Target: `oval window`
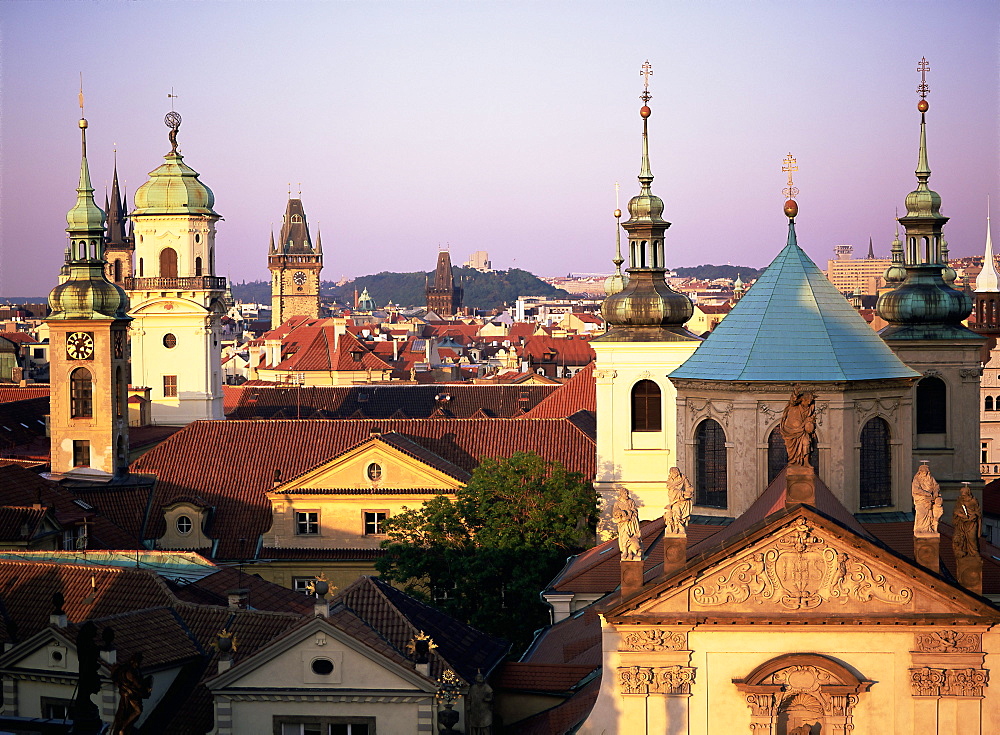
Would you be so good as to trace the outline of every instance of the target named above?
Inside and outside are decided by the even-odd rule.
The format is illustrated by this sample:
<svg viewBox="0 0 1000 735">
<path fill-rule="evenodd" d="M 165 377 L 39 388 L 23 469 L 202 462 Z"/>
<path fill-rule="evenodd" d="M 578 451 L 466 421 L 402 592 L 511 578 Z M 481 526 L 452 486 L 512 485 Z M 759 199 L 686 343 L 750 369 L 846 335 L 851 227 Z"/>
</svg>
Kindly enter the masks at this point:
<svg viewBox="0 0 1000 735">
<path fill-rule="evenodd" d="M 318 658 L 312 661 L 311 668 L 315 674 L 325 676 L 330 674 L 333 672 L 334 666 L 332 661 L 326 658 Z"/>
<path fill-rule="evenodd" d="M 187 515 L 181 515 L 176 520 L 176 528 L 178 532 L 183 535 L 186 535 L 191 532 L 193 525 L 192 520 Z"/>
<path fill-rule="evenodd" d="M 169 333 L 163 336 L 163 344 L 166 348 L 171 349 L 175 347 L 177 342 L 175 335 L 171 333 Z"/>
<path fill-rule="evenodd" d="M 196 233 L 195 236 L 195 244 L 200 243 L 200 234 Z"/>
<path fill-rule="evenodd" d="M 367 468 L 367 476 L 369 480 L 375 482 L 381 479 L 382 475 L 382 468 L 379 464 L 375 463 L 370 463 Z"/>
</svg>

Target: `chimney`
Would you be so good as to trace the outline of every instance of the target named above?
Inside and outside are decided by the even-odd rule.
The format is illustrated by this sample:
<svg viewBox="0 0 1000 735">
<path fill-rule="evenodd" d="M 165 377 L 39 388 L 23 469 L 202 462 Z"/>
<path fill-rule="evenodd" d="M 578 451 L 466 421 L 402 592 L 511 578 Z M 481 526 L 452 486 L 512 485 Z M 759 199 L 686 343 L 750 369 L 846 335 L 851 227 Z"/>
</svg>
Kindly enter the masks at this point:
<svg viewBox="0 0 1000 735">
<path fill-rule="evenodd" d="M 228 609 L 243 609 L 247 607 L 248 595 L 249 590 L 245 588 L 227 590 Z"/>
<path fill-rule="evenodd" d="M 67 615 L 63 609 L 64 597 L 61 592 L 57 592 L 52 595 L 53 610 L 49 618 L 49 624 L 62 628 L 66 628 L 68 624 Z"/>
<path fill-rule="evenodd" d="M 228 670 L 232 667 L 234 655 L 236 647 L 235 645 L 234 636 L 224 628 L 217 636 L 214 646 L 219 651 L 218 664 L 218 673 L 222 673 Z"/>
</svg>

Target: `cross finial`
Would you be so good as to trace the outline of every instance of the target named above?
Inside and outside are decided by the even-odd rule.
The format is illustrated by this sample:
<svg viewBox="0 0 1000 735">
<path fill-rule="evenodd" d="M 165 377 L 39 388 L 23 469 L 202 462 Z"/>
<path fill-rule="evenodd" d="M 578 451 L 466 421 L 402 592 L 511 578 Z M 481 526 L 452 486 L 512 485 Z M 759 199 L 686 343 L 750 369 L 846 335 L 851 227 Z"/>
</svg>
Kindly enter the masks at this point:
<svg viewBox="0 0 1000 735">
<path fill-rule="evenodd" d="M 298 195 L 301 200 L 301 182 L 298 182 Z"/>
<path fill-rule="evenodd" d="M 174 108 L 174 104 L 173 99 L 175 99 L 179 96 L 174 93 L 174 89 L 172 86 L 170 92 L 167 96 L 171 99 L 171 109 L 173 112 Z"/>
<path fill-rule="evenodd" d="M 80 88 L 78 96 L 78 103 L 81 110 L 81 118 L 85 117 L 84 116 L 84 100 L 83 85 L 82 72 L 80 72 Z"/>
<path fill-rule="evenodd" d="M 652 74 L 652 67 L 649 61 L 647 59 L 642 65 L 640 73 L 644 80 L 644 90 L 640 97 L 640 98 L 645 104 L 651 99 L 651 95 L 648 90 L 649 82 L 649 78 Z"/>
<path fill-rule="evenodd" d="M 798 170 L 796 159 L 789 153 L 783 160 L 782 171 L 788 174 L 787 180 L 788 186 L 783 191 L 784 196 L 789 199 L 793 199 L 799 193 L 799 189 L 793 185 L 793 172 Z"/>
<path fill-rule="evenodd" d="M 917 89 L 917 91 L 922 99 L 926 98 L 926 97 L 929 92 L 929 87 L 926 82 L 926 73 L 930 71 L 930 65 L 924 56 L 918 64 L 917 70 L 921 75 L 921 82 Z"/>
</svg>

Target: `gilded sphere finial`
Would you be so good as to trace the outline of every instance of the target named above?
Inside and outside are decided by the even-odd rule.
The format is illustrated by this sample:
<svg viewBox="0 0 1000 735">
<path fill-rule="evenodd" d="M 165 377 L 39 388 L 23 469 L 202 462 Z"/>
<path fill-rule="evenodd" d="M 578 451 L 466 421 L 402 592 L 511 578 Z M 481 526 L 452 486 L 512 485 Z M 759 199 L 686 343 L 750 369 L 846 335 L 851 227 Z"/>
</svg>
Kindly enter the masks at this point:
<svg viewBox="0 0 1000 735">
<path fill-rule="evenodd" d="M 81 118 L 78 123 L 78 124 L 81 129 L 85 129 L 88 127 L 88 123 L 86 119 L 85 118 Z"/>
<path fill-rule="evenodd" d="M 651 109 L 645 104 L 640 110 L 640 116 L 645 119 L 651 115 Z"/>
<path fill-rule="evenodd" d="M 926 112 L 929 108 L 929 104 L 925 99 L 921 99 L 917 105 L 917 109 L 922 113 Z"/>
<path fill-rule="evenodd" d="M 796 201 L 792 199 L 789 199 L 785 202 L 783 210 L 786 216 L 790 219 L 794 218 L 798 213 L 798 206 Z"/>
<path fill-rule="evenodd" d="M 614 212 L 614 217 L 617 219 L 621 217 L 623 212 L 619 209 L 615 209 Z"/>
</svg>

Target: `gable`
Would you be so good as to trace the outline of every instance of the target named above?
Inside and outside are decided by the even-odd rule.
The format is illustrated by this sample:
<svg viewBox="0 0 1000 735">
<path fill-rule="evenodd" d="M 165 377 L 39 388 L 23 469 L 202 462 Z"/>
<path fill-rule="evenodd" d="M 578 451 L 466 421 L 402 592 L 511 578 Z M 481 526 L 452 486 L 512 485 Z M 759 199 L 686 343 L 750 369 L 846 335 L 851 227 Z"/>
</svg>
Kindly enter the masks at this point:
<svg viewBox="0 0 1000 735">
<path fill-rule="evenodd" d="M 932 575 L 811 512 L 805 511 L 780 518 L 770 528 L 703 559 L 701 563 L 673 578 L 683 582 L 674 585 L 669 580 L 612 610 L 608 617 L 622 623 L 629 618 L 657 619 L 667 617 L 728 619 L 745 622 L 780 620 L 806 624 L 881 619 L 915 623 L 932 618 L 1000 618 L 994 610 Z"/>
<path fill-rule="evenodd" d="M 374 438 L 362 445 L 348 451 L 288 482 L 273 488 L 272 493 L 316 492 L 331 489 L 350 489 L 371 490 L 375 488 L 390 488 L 394 490 L 420 489 L 453 492 L 463 485 L 459 480 L 409 454 L 378 439 Z M 369 467 L 377 465 L 379 475 L 377 481 L 370 479 Z"/>
</svg>

